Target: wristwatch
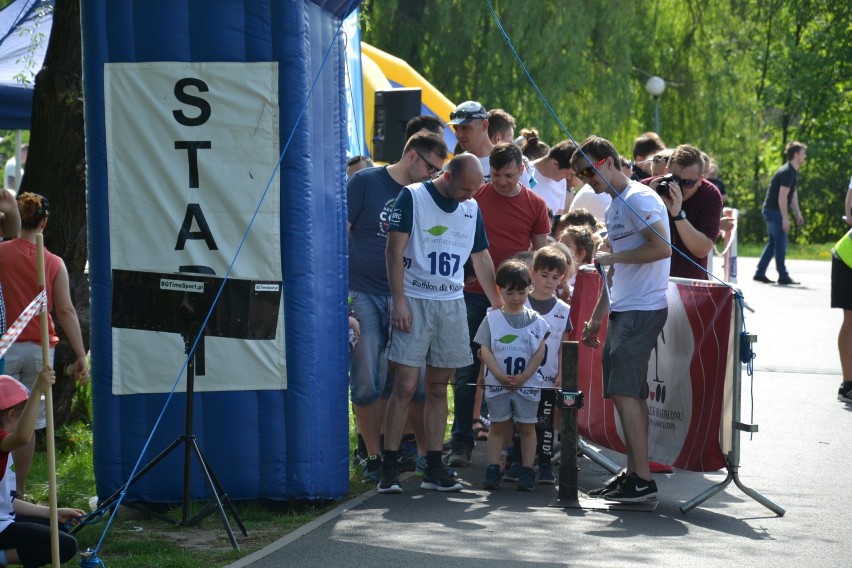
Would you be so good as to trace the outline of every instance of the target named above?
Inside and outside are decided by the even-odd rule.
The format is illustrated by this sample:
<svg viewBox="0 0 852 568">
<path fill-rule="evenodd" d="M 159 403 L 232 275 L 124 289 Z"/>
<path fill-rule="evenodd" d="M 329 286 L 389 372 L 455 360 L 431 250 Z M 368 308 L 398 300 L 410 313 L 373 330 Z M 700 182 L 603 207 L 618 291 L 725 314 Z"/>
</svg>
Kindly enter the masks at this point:
<svg viewBox="0 0 852 568">
<path fill-rule="evenodd" d="M 681 211 L 676 215 L 671 218 L 675 221 L 685 220 L 687 217 L 685 210 L 681 209 Z"/>
</svg>

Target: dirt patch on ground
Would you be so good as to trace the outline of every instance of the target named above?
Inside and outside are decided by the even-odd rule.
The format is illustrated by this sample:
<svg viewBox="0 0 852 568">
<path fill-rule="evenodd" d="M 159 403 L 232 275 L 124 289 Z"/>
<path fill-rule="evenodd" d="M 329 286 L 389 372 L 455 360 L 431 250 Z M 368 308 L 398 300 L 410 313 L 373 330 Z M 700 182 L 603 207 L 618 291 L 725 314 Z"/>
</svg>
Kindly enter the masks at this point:
<svg viewBox="0 0 852 568">
<path fill-rule="evenodd" d="M 181 526 L 178 522 L 180 511 L 172 511 L 172 518 L 164 518 L 159 510 L 153 513 L 145 506 L 129 508 L 122 506 L 119 516 L 119 524 L 117 528 L 129 538 L 149 539 L 170 542 L 184 550 L 192 552 L 218 553 L 234 550 L 224 525 L 217 515 L 210 515 L 197 525 L 189 526 Z M 264 530 L 247 527 L 248 536 L 243 535 L 234 519 L 229 516 L 230 525 L 235 538 L 240 547 L 248 549 L 258 548 L 282 536 L 280 531 Z M 178 516 L 174 517 L 175 512 Z"/>
<path fill-rule="evenodd" d="M 233 549 L 227 533 L 223 527 L 182 527 L 178 526 L 167 528 L 151 528 L 145 529 L 149 538 L 152 537 L 170 541 L 187 551 L 211 552 L 226 552 Z M 234 535 L 240 547 L 249 547 L 266 542 L 270 538 L 274 536 L 271 531 L 250 530 L 248 536 L 244 536 L 237 528 L 232 527 L 234 531 Z"/>
</svg>

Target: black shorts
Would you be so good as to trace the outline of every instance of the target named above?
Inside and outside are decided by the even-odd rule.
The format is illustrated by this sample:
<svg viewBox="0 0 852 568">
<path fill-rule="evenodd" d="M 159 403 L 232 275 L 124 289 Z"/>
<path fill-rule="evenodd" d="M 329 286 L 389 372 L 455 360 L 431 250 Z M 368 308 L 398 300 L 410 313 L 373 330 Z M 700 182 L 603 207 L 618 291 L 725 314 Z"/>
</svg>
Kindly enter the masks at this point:
<svg viewBox="0 0 852 568">
<path fill-rule="evenodd" d="M 833 252 L 832 257 L 831 282 L 831 307 L 847 310 L 852 310 L 852 269 L 835 254 Z"/>
</svg>

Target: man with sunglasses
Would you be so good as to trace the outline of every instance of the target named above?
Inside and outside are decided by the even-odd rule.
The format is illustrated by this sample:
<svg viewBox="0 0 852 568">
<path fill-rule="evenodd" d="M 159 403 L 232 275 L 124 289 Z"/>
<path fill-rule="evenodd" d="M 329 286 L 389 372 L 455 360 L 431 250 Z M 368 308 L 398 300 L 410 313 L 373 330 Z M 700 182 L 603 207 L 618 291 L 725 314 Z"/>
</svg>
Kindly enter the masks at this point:
<svg viewBox="0 0 852 568">
<path fill-rule="evenodd" d="M 672 246 L 676 249 L 672 253 L 670 276 L 704 280 L 709 280 L 708 267 L 708 257 L 719 234 L 722 208 L 722 199 L 720 191 L 703 177 L 704 162 L 700 150 L 688 144 L 681 144 L 673 150 L 668 161 L 668 172 L 671 176 L 667 191 L 658 191 L 669 212 L 669 222 Z M 660 186 L 662 177 L 656 177 L 642 182 L 657 190 Z"/>
<path fill-rule="evenodd" d="M 588 494 L 619 502 L 641 502 L 657 500 L 657 488 L 649 469 L 647 383 L 647 371 L 651 353 L 667 319 L 667 292 L 671 251 L 666 207 L 658 195 L 648 187 L 627 177 L 622 171 L 618 152 L 609 140 L 592 135 L 582 142 L 572 158 L 573 169 L 598 193 L 607 192 L 614 199 L 606 212 L 606 223 L 612 252 L 597 251 L 594 262 L 608 269 L 611 289 L 602 291 L 589 321 L 585 324 L 582 334 L 583 345 L 594 348 L 601 347 L 599 334 L 603 320 L 609 314 L 608 330 L 602 355 L 604 396 L 613 400 L 620 420 L 627 450 L 627 469 L 605 486 Z"/>
<path fill-rule="evenodd" d="M 448 154 L 448 150 L 442 136 L 421 130 L 406 142 L 400 161 L 385 167 L 364 169 L 353 174 L 347 184 L 348 228 L 349 232 L 349 289 L 350 307 L 360 323 L 361 335 L 350 356 L 350 390 L 356 422 L 365 445 L 367 458 L 363 476 L 365 481 L 378 481 L 381 468 L 380 437 L 384 421 L 386 401 L 382 399 L 387 377 L 387 363 L 384 352 L 390 332 L 391 293 L 387 277 L 385 256 L 390 218 L 396 198 L 404 186 L 431 179 L 441 168 Z"/>
</svg>

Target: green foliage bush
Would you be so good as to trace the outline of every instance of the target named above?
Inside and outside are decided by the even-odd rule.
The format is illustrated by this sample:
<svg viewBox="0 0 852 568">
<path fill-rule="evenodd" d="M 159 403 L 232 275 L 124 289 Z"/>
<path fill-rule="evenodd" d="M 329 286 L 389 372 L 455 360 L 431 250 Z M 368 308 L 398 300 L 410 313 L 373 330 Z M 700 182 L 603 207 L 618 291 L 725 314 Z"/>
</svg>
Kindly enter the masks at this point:
<svg viewBox="0 0 852 568">
<path fill-rule="evenodd" d="M 740 241 L 762 242 L 766 235 L 760 208 L 772 173 L 783 163 L 784 144 L 797 139 L 809 145 L 808 159 L 800 173 L 800 200 L 807 224 L 791 233 L 792 242 L 830 242 L 844 231 L 839 217 L 852 168 L 849 118 L 852 114 L 852 11 L 846 1 L 796 2 L 745 0 L 682 2 L 671 0 L 626 3 L 612 0 L 591 3 L 578 0 L 490 0 L 516 51 L 557 117 L 552 115 L 526 77 L 485 2 L 447 0 L 440 2 L 412 2 L 408 0 L 364 0 L 362 7 L 363 40 L 405 60 L 453 102 L 476 99 L 489 108 L 504 108 L 516 117 L 519 128 L 535 126 L 549 144 L 566 138 L 556 118 L 578 142 L 593 132 L 611 139 L 625 156 L 630 154 L 634 137 L 654 127 L 654 102 L 643 86 L 651 75 L 662 76 L 668 84 L 660 99 L 660 134 L 669 146 L 690 142 L 714 156 L 730 196 L 728 204 L 741 210 Z"/>
</svg>

